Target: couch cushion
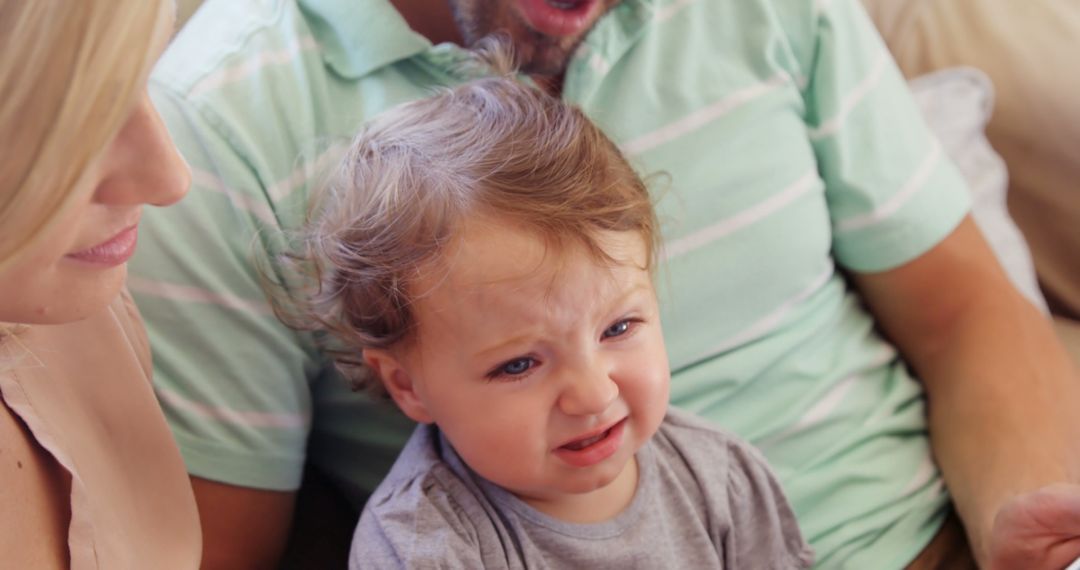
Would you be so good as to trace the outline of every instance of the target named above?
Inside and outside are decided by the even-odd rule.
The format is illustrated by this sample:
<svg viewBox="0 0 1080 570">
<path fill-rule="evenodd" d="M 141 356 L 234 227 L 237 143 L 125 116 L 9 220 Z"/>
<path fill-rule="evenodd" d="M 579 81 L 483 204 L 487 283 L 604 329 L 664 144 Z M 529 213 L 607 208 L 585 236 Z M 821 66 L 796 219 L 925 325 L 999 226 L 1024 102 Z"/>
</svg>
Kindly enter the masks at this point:
<svg viewBox="0 0 1080 570">
<path fill-rule="evenodd" d="M 1057 334 L 1074 360 L 1077 366 L 1080 366 L 1080 322 L 1058 317 L 1054 319 L 1054 326 Z"/>
<path fill-rule="evenodd" d="M 973 68 L 951 68 L 916 78 L 910 82 L 913 95 L 930 127 L 940 140 L 944 149 L 960 170 L 968 184 L 972 195 L 972 215 L 1013 282 L 1028 299 L 1045 313 L 1046 304 L 1040 293 L 1027 244 L 1007 211 L 1006 200 L 1008 177 L 1004 163 L 988 142 L 984 131 L 993 107 L 993 88 L 986 74 Z"/>
</svg>

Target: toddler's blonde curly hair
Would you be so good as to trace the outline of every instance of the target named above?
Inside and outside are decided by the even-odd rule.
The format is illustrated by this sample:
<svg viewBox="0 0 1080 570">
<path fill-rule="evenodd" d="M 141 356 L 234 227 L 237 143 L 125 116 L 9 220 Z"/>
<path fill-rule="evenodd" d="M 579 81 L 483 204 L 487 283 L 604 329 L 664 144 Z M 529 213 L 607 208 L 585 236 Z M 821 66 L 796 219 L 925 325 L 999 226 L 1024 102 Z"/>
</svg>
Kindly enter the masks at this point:
<svg viewBox="0 0 1080 570">
<path fill-rule="evenodd" d="M 307 226 L 300 233 L 290 267 L 304 270 L 308 287 L 298 295 L 293 290 L 288 315 L 278 314 L 293 327 L 330 333 L 327 348 L 341 371 L 356 386 L 382 393 L 381 383 L 372 379 L 361 358 L 363 348 L 389 348 L 411 339 L 416 325 L 411 307 L 416 299 L 412 284 L 422 272 L 438 270 L 441 256 L 465 219 L 484 215 L 532 232 L 555 248 L 577 243 L 602 261 L 612 261 L 596 241 L 596 232 L 608 230 L 636 232 L 644 238 L 651 267 L 657 247 L 658 225 L 647 188 L 618 150 L 579 110 L 513 78 L 504 48 L 496 48 L 478 56 L 500 74 L 440 91 L 431 97 L 393 108 L 366 124 L 356 136 L 336 172 L 318 195 Z"/>
</svg>

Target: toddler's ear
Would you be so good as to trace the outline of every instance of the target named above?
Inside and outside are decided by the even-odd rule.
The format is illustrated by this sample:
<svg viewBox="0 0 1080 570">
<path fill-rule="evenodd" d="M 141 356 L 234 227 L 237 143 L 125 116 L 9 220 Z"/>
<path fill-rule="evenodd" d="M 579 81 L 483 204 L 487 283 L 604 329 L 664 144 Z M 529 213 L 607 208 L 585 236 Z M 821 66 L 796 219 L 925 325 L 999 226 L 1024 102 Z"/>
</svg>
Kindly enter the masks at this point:
<svg viewBox="0 0 1080 570">
<path fill-rule="evenodd" d="M 383 349 L 365 349 L 362 354 L 366 365 L 377 375 L 391 397 L 404 414 L 415 421 L 421 423 L 432 423 L 433 421 L 423 401 L 417 394 L 413 380 L 410 374 L 398 359 L 388 351 Z"/>
</svg>

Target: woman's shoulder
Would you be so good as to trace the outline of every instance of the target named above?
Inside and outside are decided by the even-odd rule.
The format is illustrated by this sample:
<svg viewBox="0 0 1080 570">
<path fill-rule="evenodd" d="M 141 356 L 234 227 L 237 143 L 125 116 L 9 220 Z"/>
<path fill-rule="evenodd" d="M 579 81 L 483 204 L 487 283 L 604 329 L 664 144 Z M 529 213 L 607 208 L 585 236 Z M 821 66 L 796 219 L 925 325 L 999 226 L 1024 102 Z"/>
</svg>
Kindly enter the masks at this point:
<svg viewBox="0 0 1080 570">
<path fill-rule="evenodd" d="M 61 536 L 64 558 L 96 559 L 102 567 L 117 567 L 124 560 L 143 562 L 157 559 L 155 566 L 166 567 L 175 557 L 180 568 L 199 556 L 198 516 L 186 470 L 150 384 L 148 355 L 140 321 L 129 299 L 122 295 L 104 310 L 83 320 L 59 325 L 28 327 L 18 338 L 24 356 L 0 376 L 4 399 L 2 409 L 8 423 L 0 452 L 1 476 L 5 488 L 11 476 L 19 477 L 26 498 L 13 506 L 33 512 L 57 503 L 64 526 L 54 533 L 39 520 L 36 535 Z M 90 526 L 71 527 L 73 550 L 68 553 L 69 535 L 67 523 L 73 516 L 92 525 L 94 533 L 85 532 Z M 22 464 L 8 460 L 8 444 L 19 445 Z M 7 504 L 0 506 L 1 517 L 17 518 Z M 108 538 L 117 536 L 130 537 L 121 544 Z M 47 564 L 27 564 L 12 567 L 51 567 Z M 80 483 L 72 490 L 69 472 Z M 69 504 L 74 504 L 77 510 L 71 514 Z M 5 495 L 4 502 L 17 500 Z"/>
<path fill-rule="evenodd" d="M 68 560 L 67 540 L 70 488 L 66 473 L 44 449 L 39 446 L 19 417 L 0 398 L 0 480 L 3 484 L 0 488 L 0 552 L 4 553 L 4 566 L 14 568 L 65 568 Z"/>
</svg>

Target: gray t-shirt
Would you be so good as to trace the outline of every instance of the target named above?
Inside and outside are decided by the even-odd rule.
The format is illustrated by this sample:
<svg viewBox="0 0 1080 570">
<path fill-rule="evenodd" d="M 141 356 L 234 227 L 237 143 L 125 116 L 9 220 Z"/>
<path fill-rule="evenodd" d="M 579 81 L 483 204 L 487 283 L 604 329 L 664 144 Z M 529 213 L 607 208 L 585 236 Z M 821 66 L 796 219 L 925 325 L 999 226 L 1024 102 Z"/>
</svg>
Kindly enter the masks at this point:
<svg viewBox="0 0 1080 570">
<path fill-rule="evenodd" d="M 463 463 L 436 427 L 422 425 L 416 429 L 391 471 L 367 503 L 353 538 L 349 568 L 560 569 L 789 569 L 810 567 L 814 554 L 803 539 L 789 505 L 773 475 L 758 452 L 746 444 L 685 413 L 670 409 L 657 433 L 638 453 L 639 484 L 631 504 L 612 520 L 593 524 L 566 523 L 541 513 L 508 492 L 478 476 Z"/>
</svg>

